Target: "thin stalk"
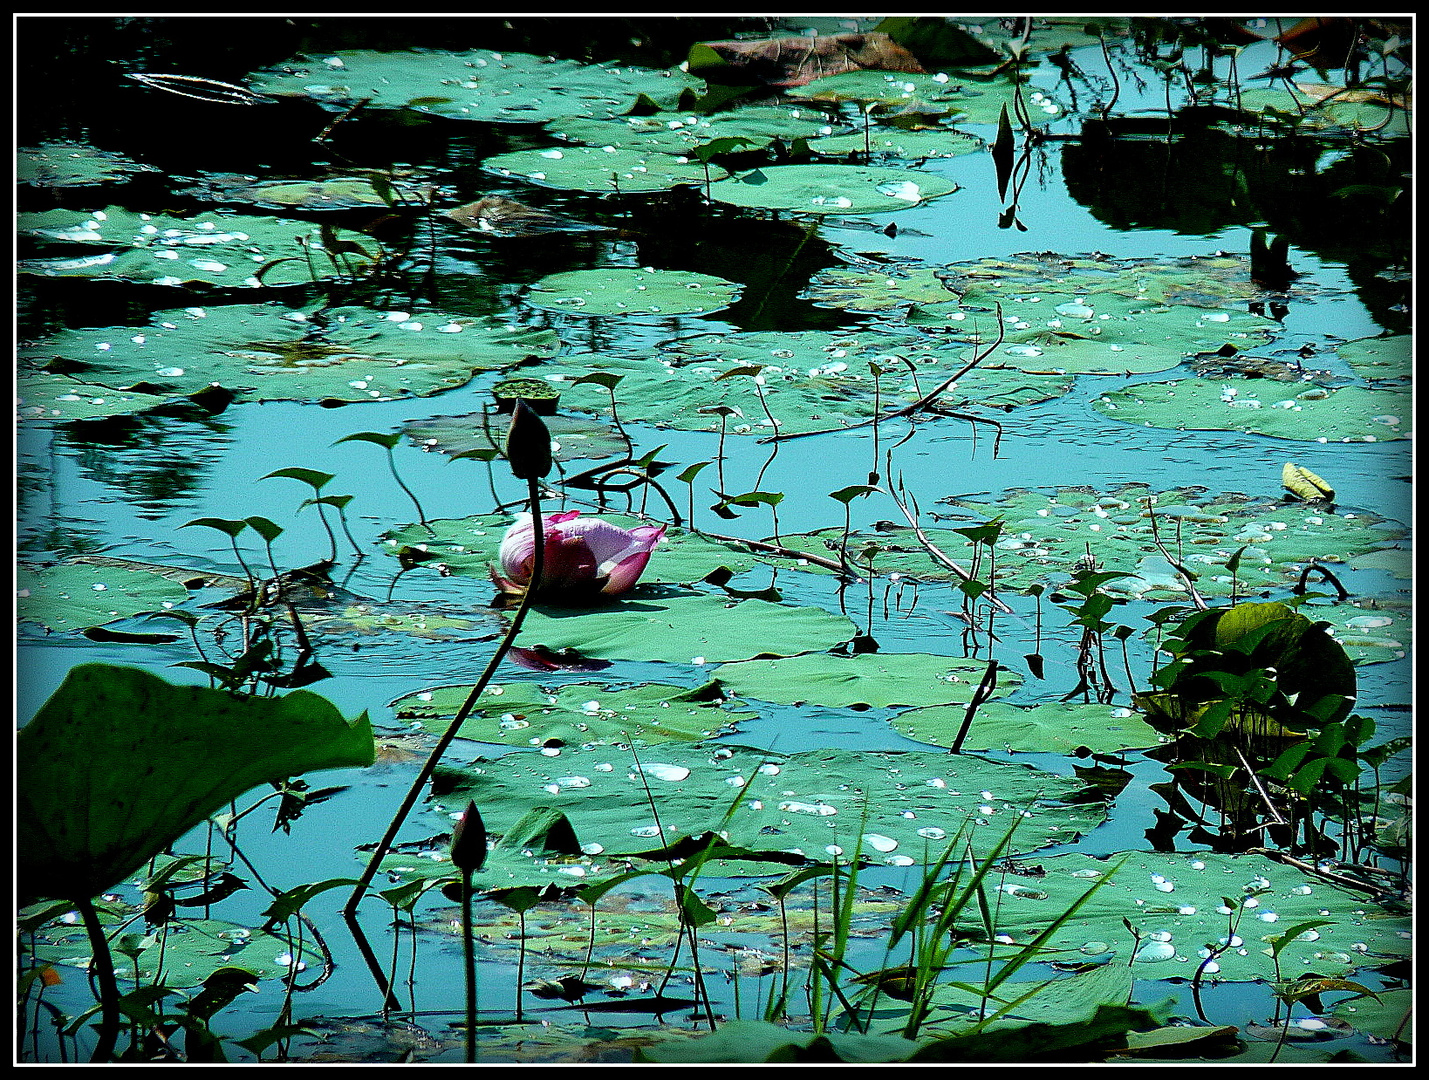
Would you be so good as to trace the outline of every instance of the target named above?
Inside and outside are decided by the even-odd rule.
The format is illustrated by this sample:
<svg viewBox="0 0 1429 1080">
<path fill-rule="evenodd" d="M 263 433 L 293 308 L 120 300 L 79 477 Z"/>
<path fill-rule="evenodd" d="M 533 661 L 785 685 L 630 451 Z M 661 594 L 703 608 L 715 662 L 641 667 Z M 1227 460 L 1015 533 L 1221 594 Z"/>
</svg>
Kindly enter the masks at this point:
<svg viewBox="0 0 1429 1080">
<path fill-rule="evenodd" d="M 119 992 L 109 944 L 92 900 L 87 898 L 77 904 L 92 948 L 91 969 L 99 986 L 100 1020 L 97 1042 L 91 1057 L 91 1063 L 107 1062 L 112 1058 L 120 1028 Z"/>
</svg>

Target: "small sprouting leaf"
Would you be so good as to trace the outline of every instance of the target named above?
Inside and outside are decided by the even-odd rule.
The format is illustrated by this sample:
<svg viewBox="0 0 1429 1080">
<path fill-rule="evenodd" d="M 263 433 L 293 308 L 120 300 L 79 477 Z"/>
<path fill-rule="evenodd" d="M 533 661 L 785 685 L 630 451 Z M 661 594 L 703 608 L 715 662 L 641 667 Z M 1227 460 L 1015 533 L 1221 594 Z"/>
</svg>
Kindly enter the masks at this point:
<svg viewBox="0 0 1429 1080">
<path fill-rule="evenodd" d="M 260 516 L 252 516 L 245 519 L 246 524 L 260 534 L 266 542 L 270 543 L 284 532 L 283 528 L 270 520 Z"/>
<path fill-rule="evenodd" d="M 241 520 L 234 520 L 210 517 L 197 519 L 184 523 L 180 528 L 195 526 L 207 527 L 223 532 L 231 538 L 235 538 L 250 526 L 250 522 Z"/>
<path fill-rule="evenodd" d="M 326 473 L 299 467 L 289 467 L 272 472 L 259 479 L 278 478 L 291 478 L 307 484 L 317 491 L 333 479 L 333 474 Z"/>
<path fill-rule="evenodd" d="M 869 495 L 881 490 L 873 485 L 852 485 L 830 493 L 830 497 L 846 505 L 850 504 L 854 498 Z"/>
<path fill-rule="evenodd" d="M 396 447 L 400 441 L 400 435 L 395 433 L 365 432 L 360 432 L 345 436 L 335 441 L 333 445 L 354 441 L 370 442 L 384 447 L 390 450 Z"/>
</svg>

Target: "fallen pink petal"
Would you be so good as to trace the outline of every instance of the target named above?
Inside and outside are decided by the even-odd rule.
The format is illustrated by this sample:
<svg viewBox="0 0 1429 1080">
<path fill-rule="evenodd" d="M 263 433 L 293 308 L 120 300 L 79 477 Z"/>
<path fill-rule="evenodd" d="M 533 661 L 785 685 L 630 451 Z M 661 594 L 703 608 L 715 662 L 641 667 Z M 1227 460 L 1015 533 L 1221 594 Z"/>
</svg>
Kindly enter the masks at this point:
<svg viewBox="0 0 1429 1080">
<path fill-rule="evenodd" d="M 665 534 L 666 526 L 639 526 L 628 530 L 596 517 L 583 517 L 578 510 L 543 515 L 544 543 L 544 568 L 536 594 L 543 599 L 571 603 L 587 603 L 623 595 L 635 586 L 645 570 L 652 553 Z M 534 531 L 530 515 L 522 512 L 504 536 L 499 550 L 500 572 L 493 572 L 493 578 L 504 593 L 521 594 L 530 588 L 535 556 Z"/>
</svg>

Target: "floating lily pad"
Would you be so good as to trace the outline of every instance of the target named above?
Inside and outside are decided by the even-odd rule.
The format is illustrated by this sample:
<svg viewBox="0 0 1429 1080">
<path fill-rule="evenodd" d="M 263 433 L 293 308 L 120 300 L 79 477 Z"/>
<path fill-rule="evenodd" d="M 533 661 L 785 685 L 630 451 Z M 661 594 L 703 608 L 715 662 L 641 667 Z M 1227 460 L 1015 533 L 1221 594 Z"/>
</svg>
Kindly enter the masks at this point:
<svg viewBox="0 0 1429 1080">
<path fill-rule="evenodd" d="M 1331 623 L 1328 631 L 1358 666 L 1402 659 L 1411 652 L 1412 622 L 1408 608 L 1399 602 L 1381 600 L 1343 604 L 1310 604 L 1298 610 L 1317 623 L 1323 621 Z"/>
<path fill-rule="evenodd" d="M 166 285 L 201 283 L 228 288 L 260 288 L 305 283 L 340 272 L 322 255 L 321 229 L 307 222 L 219 213 L 202 214 L 184 218 L 138 213 L 115 207 L 89 213 L 61 210 L 19 215 L 17 229 L 45 241 L 79 245 L 86 249 L 108 249 L 84 254 L 27 259 L 18 264 L 21 272 L 46 277 L 102 278 Z M 313 257 L 311 261 L 302 257 L 300 244 L 308 245 Z"/>
<path fill-rule="evenodd" d="M 684 88 L 698 89 L 701 82 L 681 72 L 585 63 L 526 54 L 473 50 L 464 52 L 355 50 L 314 57 L 298 57 L 268 70 L 251 74 L 246 81 L 254 94 L 305 97 L 336 105 L 350 105 L 364 99 L 372 109 L 405 108 L 437 116 L 491 122 L 542 123 L 562 116 L 609 117 L 627 113 L 641 95 L 673 104 Z"/>
<path fill-rule="evenodd" d="M 1026 707 L 991 700 L 979 706 L 962 747 L 968 750 L 1071 753 L 1083 748 L 1096 753 L 1113 753 L 1121 750 L 1158 745 L 1158 733 L 1129 709 L 1099 704 L 1051 703 Z M 921 742 L 951 747 L 965 719 L 966 708 L 943 706 L 905 711 L 893 719 L 892 724 L 902 734 Z"/>
<path fill-rule="evenodd" d="M 1397 527 L 1366 511 L 1325 509 L 1190 488 L 1154 493 L 1146 485 L 1130 484 L 1100 493 L 1084 487 L 1011 491 L 994 503 L 975 498 L 945 500 L 983 522 L 1000 517 L 1006 523 L 998 547 L 997 578 L 1000 588 L 1023 588 L 1037 581 L 1064 580 L 1089 548 L 1101 569 L 1132 572 L 1135 576 L 1108 581 L 1103 588 L 1114 594 L 1153 598 L 1187 597 L 1186 585 L 1155 545 L 1150 521 L 1153 507 L 1160 539 L 1197 576 L 1196 589 L 1205 597 L 1246 596 L 1295 584 L 1311 559 L 1333 566 L 1344 561 L 1359 566 L 1360 560 L 1403 535 Z M 1242 556 L 1234 578 L 1226 564 L 1239 549 Z M 961 550 L 947 550 L 954 559 L 966 558 Z"/>
<path fill-rule="evenodd" d="M 905 210 L 927 200 L 956 192 L 958 185 L 935 175 L 907 169 L 875 168 L 847 165 L 782 165 L 758 169 L 717 182 L 709 187 L 712 200 L 747 208 L 778 210 L 816 214 L 869 214 Z"/>
<path fill-rule="evenodd" d="M 810 296 L 817 304 L 856 311 L 873 313 L 915 306 L 946 304 L 956 298 L 934 267 L 923 265 L 902 266 L 894 265 L 877 271 L 838 267 L 822 271 L 810 284 Z"/>
<path fill-rule="evenodd" d="M 780 659 L 759 659 L 723 665 L 715 670 L 714 677 L 739 697 L 788 704 L 814 704 L 835 707 L 924 706 L 970 702 L 988 666 L 985 661 L 925 654 L 868 653 L 851 656 L 811 653 Z M 1009 693 L 1020 683 L 1020 676 L 1005 669 L 999 673 L 997 695 Z"/>
<path fill-rule="evenodd" d="M 693 741 L 718 735 L 757 715 L 746 709 L 728 709 L 719 686 L 713 683 L 695 689 L 659 684 L 643 684 L 627 688 L 587 684 L 566 684 L 546 689 L 530 681 L 488 686 L 457 734 L 460 738 L 518 746 L 585 746 L 635 741 L 648 745 L 677 741 Z M 392 703 L 398 719 L 417 719 L 428 731 L 444 732 L 470 693 L 471 686 L 447 686 L 410 694 Z"/>
<path fill-rule="evenodd" d="M 404 554 L 426 565 L 443 568 L 445 572 L 489 581 L 489 569 L 497 565 L 501 540 L 515 520 L 509 515 L 476 515 L 466 518 L 429 521 L 426 526 L 416 523 L 388 533 L 382 540 L 389 554 Z M 644 575 L 645 581 L 684 584 L 700 581 L 721 566 L 738 573 L 758 565 L 755 557 L 731 545 L 710 541 L 681 529 L 669 528 L 654 551 Z M 601 513 L 600 518 L 627 529 L 646 522 L 626 515 Z M 556 508 L 546 507 L 542 513 L 551 513 Z"/>
<path fill-rule="evenodd" d="M 861 132 L 829 136 L 811 140 L 808 145 L 811 152 L 823 156 L 846 156 L 870 152 L 877 157 L 916 160 L 960 156 L 981 151 L 985 144 L 974 136 L 948 128 L 909 130 L 896 130 L 876 125 L 867 137 Z"/>
<path fill-rule="evenodd" d="M 1068 959 L 1111 955 L 1141 979 L 1192 978 L 1210 952 L 1225 944 L 1203 977 L 1231 981 L 1274 980 L 1309 969 L 1322 976 L 1338 976 L 1379 961 L 1409 956 L 1408 919 L 1388 915 L 1354 894 L 1263 856 L 1132 852 L 1122 868 L 1112 873 L 1116 861 L 1069 853 L 1038 860 L 1041 876 L 1009 878 L 998 907 L 998 930 L 1016 943 L 1025 943 L 1069 909 L 1092 883 L 1111 872 L 1113 877 L 1045 943 Z M 1281 952 L 1278 969 L 1269 954 L 1275 938 L 1307 922 L 1316 924 L 1297 933 Z M 1134 939 L 1123 920 L 1129 920 L 1140 939 Z"/>
<path fill-rule="evenodd" d="M 720 278 L 690 271 L 613 268 L 597 270 L 578 270 L 551 275 L 534 283 L 527 294 L 526 301 L 539 308 L 589 316 L 709 314 L 727 307 L 738 297 L 741 286 Z"/>
<path fill-rule="evenodd" d="M 588 609 L 532 607 L 517 639 L 523 647 L 543 646 L 553 651 L 572 650 L 593 658 L 657 661 L 699 665 L 767 656 L 789 656 L 811 650 L 828 650 L 851 639 L 857 631 L 851 620 L 816 608 L 786 606 L 752 598 L 738 601 L 663 586 L 643 584 L 610 606 Z M 659 558 L 658 548 L 651 565 Z"/>
<path fill-rule="evenodd" d="M 513 328 L 494 320 L 449 316 L 434 312 L 381 312 L 358 308 L 333 308 L 311 314 L 268 305 L 229 305 L 158 312 L 149 326 L 64 330 L 20 352 L 22 362 L 64 367 L 79 379 L 142 389 L 149 393 L 192 394 L 216 384 L 255 400 L 381 401 L 410 396 L 425 396 L 465 384 L 476 372 L 520 364 L 531 357 L 549 357 L 558 346 L 554 332 Z"/>
<path fill-rule="evenodd" d="M 135 175 L 159 171 L 150 166 L 141 164 L 121 154 L 104 151 L 85 143 L 61 141 L 19 150 L 16 156 L 16 178 L 18 182 L 39 187 L 75 187 L 127 181 Z"/>
<path fill-rule="evenodd" d="M 1355 386 L 1328 388 L 1313 386 L 1306 389 L 1274 383 L 1264 386 L 1244 380 L 1188 379 L 1162 383 L 1141 384 L 1106 394 L 1093 402 L 1093 407 L 1110 418 L 1130 423 L 1176 430 L 1226 430 L 1293 440 L 1359 443 L 1411 438 L 1412 398 L 1408 390 L 1371 389 Z"/>
<path fill-rule="evenodd" d="M 142 412 L 164 404 L 169 400 L 168 396 L 132 391 L 117 391 L 110 387 L 86 382 L 63 374 L 23 370 L 16 374 L 16 418 L 22 423 L 83 420 Z"/>
<path fill-rule="evenodd" d="M 290 181 L 259 184 L 247 189 L 243 194 L 257 205 L 286 210 L 337 210 L 359 208 L 387 208 L 389 203 L 368 178 L 339 178 L 322 181 Z"/>
<path fill-rule="evenodd" d="M 483 169 L 503 178 L 518 178 L 544 187 L 602 193 L 663 191 L 683 185 L 704 185 L 706 178 L 705 168 L 680 157 L 651 150 L 573 145 L 557 148 L 517 151 L 488 158 L 482 164 Z M 713 180 L 728 176 L 724 169 L 712 166 L 709 178 Z"/>
<path fill-rule="evenodd" d="M 1357 376 L 1367 379 L 1400 379 L 1410 377 L 1412 370 L 1412 337 L 1408 335 L 1393 335 L 1383 337 L 1365 338 L 1344 343 L 1336 351 L 1340 358 L 1345 361 Z"/>
<path fill-rule="evenodd" d="M 857 101 L 921 112 L 951 111 L 960 123 L 996 124 L 1004 104 L 1012 112 L 1016 90 L 1011 79 L 988 81 L 953 78 L 946 73 L 922 74 L 894 73 L 869 70 L 840 73 L 819 78 L 788 92 L 790 96 L 817 101 Z M 1062 118 L 1065 108 L 1054 97 L 1041 90 L 1025 91 L 1028 114 L 1034 124 L 1047 123 Z"/>
<path fill-rule="evenodd" d="M 185 602 L 189 593 L 182 585 L 151 572 L 81 564 L 63 564 L 37 571 L 22 566 L 16 569 L 17 616 L 20 620 L 33 622 L 55 631 L 77 630 L 102 625 L 143 612 L 161 611 Z"/>
<path fill-rule="evenodd" d="M 749 144 L 738 149 L 758 149 L 776 140 L 789 144 L 798 139 L 813 139 L 830 131 L 828 118 L 820 111 L 788 106 L 747 106 L 715 114 L 701 114 L 673 112 L 623 116 L 608 120 L 565 118 L 551 122 L 546 128 L 559 138 L 599 148 L 611 147 L 688 157 L 694 149 L 718 139 L 736 138 L 748 140 Z"/>
<path fill-rule="evenodd" d="M 555 758 L 524 750 L 462 770 L 443 770 L 451 789 L 440 801 L 455 810 L 474 799 L 491 829 L 500 832 L 534 806 L 552 807 L 568 816 L 583 845 L 599 844 L 607 855 L 656 849 L 684 836 L 719 830 L 736 847 L 801 853 L 812 861 L 851 856 L 861 837 L 864 857 L 897 866 L 933 861 L 963 828 L 976 854 L 988 851 L 1017 817 L 1026 812 L 1012 843 L 1013 850 L 1024 852 L 1084 834 L 1105 818 L 1101 805 L 1070 803 L 1080 784 L 1039 770 L 940 753 L 879 753 L 827 749 L 784 756 L 741 748 L 668 745 L 638 757 L 614 747 L 562 751 Z M 727 862 L 720 866 L 721 877 L 769 872 L 766 866 Z M 655 809 L 649 807 L 644 784 L 649 783 Z"/>
</svg>

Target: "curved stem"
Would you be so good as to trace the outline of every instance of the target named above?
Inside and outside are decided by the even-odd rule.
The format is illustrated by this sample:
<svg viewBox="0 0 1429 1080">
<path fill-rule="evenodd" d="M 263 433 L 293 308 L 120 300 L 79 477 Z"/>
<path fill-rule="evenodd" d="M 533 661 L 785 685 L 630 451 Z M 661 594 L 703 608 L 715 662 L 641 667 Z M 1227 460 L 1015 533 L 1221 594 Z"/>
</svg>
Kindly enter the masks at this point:
<svg viewBox="0 0 1429 1080">
<path fill-rule="evenodd" d="M 415 805 L 432 774 L 516 638 L 543 576 L 545 539 L 540 507 L 539 479 L 528 479 L 528 495 L 534 534 L 534 555 L 530 586 L 516 609 L 511 624 L 484 670 L 449 726 L 440 738 L 413 782 L 343 909 L 343 915 L 359 944 L 378 984 L 390 1002 L 393 998 L 391 984 L 383 975 L 356 920 L 357 906 L 373 880 L 382 861 L 390 851 L 397 835 Z"/>
<path fill-rule="evenodd" d="M 119 992 L 110 947 L 92 900 L 87 898 L 77 904 L 89 939 L 92 951 L 91 969 L 98 983 L 101 1014 L 97 1042 L 91 1057 L 91 1063 L 108 1062 L 112 1058 L 120 1027 Z"/>
</svg>

